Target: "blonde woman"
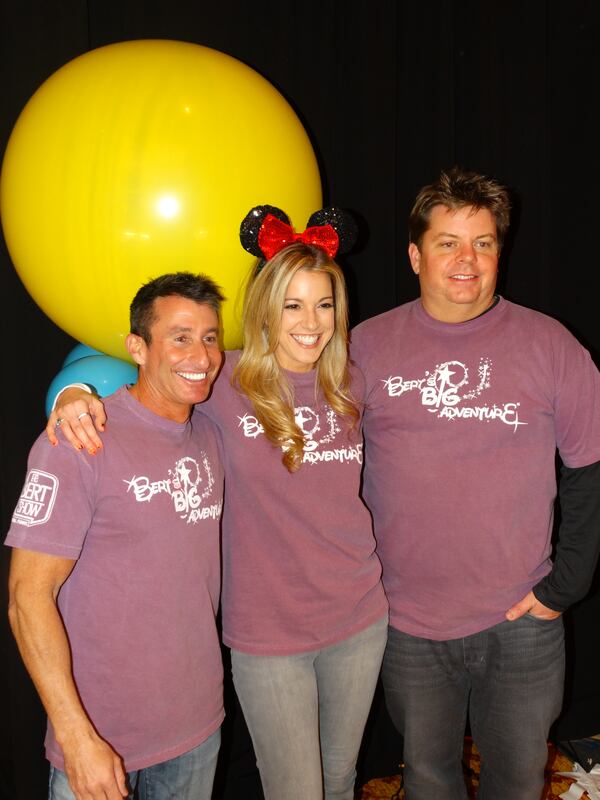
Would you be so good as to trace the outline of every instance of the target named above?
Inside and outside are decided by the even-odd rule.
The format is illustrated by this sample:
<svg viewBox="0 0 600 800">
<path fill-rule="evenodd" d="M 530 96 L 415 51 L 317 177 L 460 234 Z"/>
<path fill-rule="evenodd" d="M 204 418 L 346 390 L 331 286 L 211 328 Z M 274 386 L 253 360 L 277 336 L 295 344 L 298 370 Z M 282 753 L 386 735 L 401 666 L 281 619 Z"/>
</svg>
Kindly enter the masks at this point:
<svg viewBox="0 0 600 800">
<path fill-rule="evenodd" d="M 386 642 L 387 612 L 369 514 L 359 497 L 362 450 L 360 423 L 363 381 L 347 360 L 347 302 L 343 274 L 329 253 L 305 240 L 282 247 L 256 272 L 247 290 L 243 318 L 244 350 L 228 353 L 210 399 L 194 411 L 211 417 L 222 437 L 226 485 L 223 519 L 223 580 L 222 601 L 223 640 L 231 649 L 233 680 L 255 748 L 266 800 L 350 800 L 354 797 L 355 765 Z M 57 409 L 63 427 L 86 410 L 79 402 Z M 90 429 L 90 416 L 82 417 L 82 422 Z M 263 231 L 268 218 L 257 227 Z"/>
</svg>

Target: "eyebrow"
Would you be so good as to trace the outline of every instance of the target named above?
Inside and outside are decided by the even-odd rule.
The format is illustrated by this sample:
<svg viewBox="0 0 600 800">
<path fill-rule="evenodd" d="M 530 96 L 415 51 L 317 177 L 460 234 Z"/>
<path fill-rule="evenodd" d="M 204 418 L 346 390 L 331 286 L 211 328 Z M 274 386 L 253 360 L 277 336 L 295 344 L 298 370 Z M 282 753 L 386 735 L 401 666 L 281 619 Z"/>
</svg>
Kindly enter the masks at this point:
<svg viewBox="0 0 600 800">
<path fill-rule="evenodd" d="M 174 326 L 169 328 L 167 332 L 168 335 L 176 333 L 186 333 L 192 331 L 192 327 L 180 326 Z M 212 327 L 203 332 L 203 336 L 210 333 L 219 333 L 219 327 Z"/>
<path fill-rule="evenodd" d="M 459 235 L 448 232 L 441 232 L 433 237 L 435 239 L 444 238 L 448 238 L 457 239 L 461 237 Z M 476 236 L 474 240 L 477 240 L 485 238 L 490 238 L 495 239 L 497 238 L 494 233 L 490 232 L 491 233 L 486 233 Z"/>
<path fill-rule="evenodd" d="M 284 302 L 295 301 L 300 302 L 304 302 L 302 298 L 286 297 Z M 317 302 L 321 302 L 324 300 L 333 299 L 333 295 L 328 295 L 319 299 Z"/>
</svg>

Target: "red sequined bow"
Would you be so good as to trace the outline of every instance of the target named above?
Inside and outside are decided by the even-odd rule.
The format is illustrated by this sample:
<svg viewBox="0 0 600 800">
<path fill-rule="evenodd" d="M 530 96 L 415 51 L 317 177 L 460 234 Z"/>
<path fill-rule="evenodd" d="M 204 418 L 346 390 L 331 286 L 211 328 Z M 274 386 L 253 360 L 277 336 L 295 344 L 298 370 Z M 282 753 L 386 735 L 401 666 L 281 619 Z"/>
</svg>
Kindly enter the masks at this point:
<svg viewBox="0 0 600 800">
<path fill-rule="evenodd" d="M 330 257 L 334 257 L 339 247 L 339 237 L 334 228 L 328 224 L 321 226 L 311 226 L 301 233 L 296 233 L 292 227 L 271 214 L 266 214 L 258 234 L 258 244 L 261 251 L 268 260 L 283 248 L 295 242 L 299 241 L 322 248 Z"/>
</svg>

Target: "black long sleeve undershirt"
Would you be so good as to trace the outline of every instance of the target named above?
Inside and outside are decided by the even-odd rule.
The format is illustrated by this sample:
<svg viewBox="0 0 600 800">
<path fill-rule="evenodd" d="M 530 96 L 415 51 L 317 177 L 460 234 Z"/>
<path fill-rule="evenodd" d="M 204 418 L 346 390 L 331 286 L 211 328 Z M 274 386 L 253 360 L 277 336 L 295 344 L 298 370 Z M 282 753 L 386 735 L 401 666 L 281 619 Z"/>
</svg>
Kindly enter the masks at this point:
<svg viewBox="0 0 600 800">
<path fill-rule="evenodd" d="M 600 551 L 600 460 L 590 465 L 578 468 L 560 467 L 559 494 L 561 516 L 555 557 L 552 571 L 533 588 L 534 595 L 542 604 L 553 610 L 562 612 L 586 594 L 593 578 Z"/>
</svg>

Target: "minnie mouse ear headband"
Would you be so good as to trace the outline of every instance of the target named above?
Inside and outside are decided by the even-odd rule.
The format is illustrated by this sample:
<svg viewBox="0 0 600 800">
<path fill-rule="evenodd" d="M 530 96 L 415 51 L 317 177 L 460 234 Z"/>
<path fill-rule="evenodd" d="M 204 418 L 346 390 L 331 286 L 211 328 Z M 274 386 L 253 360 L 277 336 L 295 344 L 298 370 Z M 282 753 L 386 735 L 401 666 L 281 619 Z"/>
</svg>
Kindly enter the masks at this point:
<svg viewBox="0 0 600 800">
<path fill-rule="evenodd" d="M 344 253 L 352 249 L 357 237 L 357 230 L 355 222 L 351 215 L 341 209 L 333 207 L 324 208 L 312 214 L 307 227 L 302 233 L 295 233 L 286 214 L 279 208 L 267 205 L 255 206 L 246 216 L 240 225 L 240 240 L 245 250 L 260 258 L 270 259 L 283 248 L 298 241 L 322 248 L 332 258 L 338 253 Z"/>
</svg>

